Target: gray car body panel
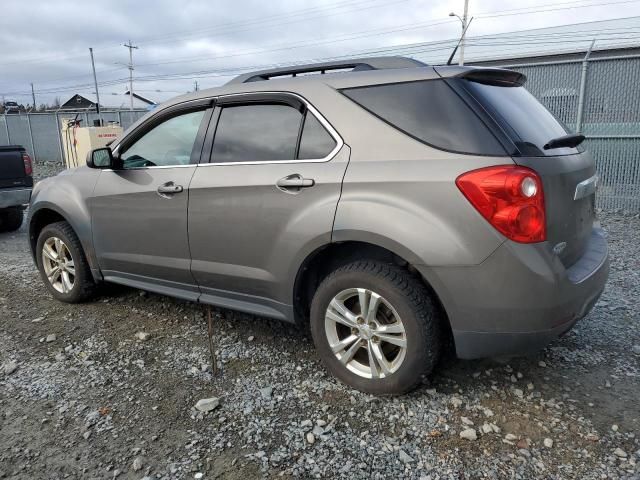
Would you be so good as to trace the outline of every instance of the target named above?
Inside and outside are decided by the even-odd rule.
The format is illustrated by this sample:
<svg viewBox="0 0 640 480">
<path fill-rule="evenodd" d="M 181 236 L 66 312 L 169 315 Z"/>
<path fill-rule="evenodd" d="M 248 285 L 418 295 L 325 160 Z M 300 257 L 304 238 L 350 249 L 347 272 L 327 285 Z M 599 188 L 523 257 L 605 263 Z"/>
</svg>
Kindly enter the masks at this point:
<svg viewBox="0 0 640 480">
<path fill-rule="evenodd" d="M 575 241 L 586 245 L 585 262 L 574 273 L 554 251 L 554 242 L 525 245 L 506 240 L 470 204 L 454 184 L 459 174 L 487 166 L 515 164 L 510 156 L 474 156 L 443 151 L 421 143 L 374 116 L 340 93 L 338 89 L 367 85 L 433 79 L 464 74 L 470 67 L 375 70 L 231 84 L 178 97 L 143 117 L 112 144 L 116 154 L 121 144 L 163 112 L 196 101 L 210 102 L 227 95 L 261 92 L 283 92 L 297 96 L 318 110 L 322 119 L 339 134 L 341 146 L 331 157 L 320 161 L 295 161 L 216 165 L 201 163 L 178 168 L 150 168 L 121 172 L 91 170 L 85 167 L 45 182 L 33 194 L 31 211 L 52 207 L 66 218 L 78 234 L 92 266 L 98 266 L 105 279 L 153 291 L 294 322 L 294 285 L 301 266 L 314 251 L 332 243 L 359 241 L 386 248 L 416 268 L 435 291 L 449 318 L 460 357 L 468 358 L 503 353 L 559 335 L 592 306 L 602 289 L 608 273 L 608 254 L 586 226 Z M 586 154 L 541 167 L 541 176 L 549 175 L 548 192 L 557 204 L 569 188 L 593 174 L 593 161 Z M 314 179 L 317 185 L 294 194 L 279 191 L 274 182 L 293 173 Z M 168 180 L 182 184 L 186 191 L 168 200 L 157 196 L 155 188 Z M 584 166 L 554 183 L 554 169 L 568 168 L 570 162 Z M 570 227 L 559 227 L 552 240 L 574 240 L 562 236 Z M 537 158 L 516 160 L 538 170 Z M 207 152 L 203 150 L 201 162 L 208 162 Z M 563 221 L 560 212 L 553 221 Z"/>
<path fill-rule="evenodd" d="M 93 190 L 101 171 L 82 166 L 72 170 L 67 170 L 54 177 L 39 181 L 33 188 L 27 222 L 31 230 L 33 219 L 43 210 L 50 210 L 63 217 L 71 226 L 78 236 L 95 279 L 101 280 L 100 271 L 93 243 L 91 225 L 91 217 L 87 200 L 93 195 Z"/>
</svg>

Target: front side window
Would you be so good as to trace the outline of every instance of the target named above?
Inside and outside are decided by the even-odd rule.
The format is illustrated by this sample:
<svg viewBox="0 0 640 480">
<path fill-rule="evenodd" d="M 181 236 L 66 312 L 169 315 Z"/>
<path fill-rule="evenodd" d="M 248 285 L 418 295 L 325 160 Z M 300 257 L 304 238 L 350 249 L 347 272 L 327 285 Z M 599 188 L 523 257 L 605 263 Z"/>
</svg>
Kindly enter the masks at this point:
<svg viewBox="0 0 640 480">
<path fill-rule="evenodd" d="M 155 166 L 173 166 L 189 164 L 196 137 L 205 112 L 205 110 L 180 114 L 161 123 L 146 133 L 133 144 L 120 154 L 121 161 L 124 169 Z"/>
<path fill-rule="evenodd" d="M 419 81 L 351 88 L 342 90 L 343 94 L 387 123 L 417 140 L 439 149 L 462 153 L 485 155 L 506 155 L 505 150 L 488 128 L 458 95 L 455 91 L 442 80 L 425 80 Z"/>
<path fill-rule="evenodd" d="M 291 106 L 284 104 L 254 104 L 250 105 L 228 106 L 222 108 L 215 135 L 212 157 L 212 162 L 217 163 L 264 161 L 284 160 L 292 160 L 296 158 L 296 150 L 299 131 L 302 119 L 302 113 Z"/>
</svg>

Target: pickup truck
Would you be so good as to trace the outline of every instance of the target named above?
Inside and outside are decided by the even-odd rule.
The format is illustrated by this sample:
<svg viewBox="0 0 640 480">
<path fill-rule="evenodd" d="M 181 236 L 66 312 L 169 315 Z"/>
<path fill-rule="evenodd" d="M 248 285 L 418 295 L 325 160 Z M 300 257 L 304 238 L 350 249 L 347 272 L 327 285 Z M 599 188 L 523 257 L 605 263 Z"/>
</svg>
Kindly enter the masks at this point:
<svg viewBox="0 0 640 480">
<path fill-rule="evenodd" d="M 17 145 L 0 146 L 0 232 L 7 232 L 19 229 L 23 221 L 23 211 L 30 200 L 33 184 L 32 175 L 33 171 L 32 162 L 24 147 Z"/>
</svg>

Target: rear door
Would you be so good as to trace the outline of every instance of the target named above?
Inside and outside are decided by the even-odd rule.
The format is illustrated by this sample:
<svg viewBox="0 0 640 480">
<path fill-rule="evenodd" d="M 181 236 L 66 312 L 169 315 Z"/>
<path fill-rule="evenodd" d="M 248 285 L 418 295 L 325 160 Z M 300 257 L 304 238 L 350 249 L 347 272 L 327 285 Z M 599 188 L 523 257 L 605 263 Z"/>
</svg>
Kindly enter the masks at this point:
<svg viewBox="0 0 640 480">
<path fill-rule="evenodd" d="M 200 157 L 203 140 L 212 110 L 207 105 L 211 101 L 183 104 L 160 113 L 141 126 L 116 147 L 113 154 L 121 161 L 121 168 L 101 171 L 90 205 L 92 217 L 93 242 L 100 267 L 105 279 L 195 300 L 199 291 L 191 274 L 187 222 L 188 188 Z"/>
<path fill-rule="evenodd" d="M 315 110 L 299 97 L 289 94 L 247 94 L 219 98 L 203 153 L 203 161 L 196 170 L 190 188 L 189 233 L 193 275 L 201 287 L 202 301 L 279 318 L 292 318 L 292 295 L 295 272 L 305 256 L 316 248 L 329 242 L 342 181 L 349 158 L 348 149 L 334 130 Z"/>
</svg>

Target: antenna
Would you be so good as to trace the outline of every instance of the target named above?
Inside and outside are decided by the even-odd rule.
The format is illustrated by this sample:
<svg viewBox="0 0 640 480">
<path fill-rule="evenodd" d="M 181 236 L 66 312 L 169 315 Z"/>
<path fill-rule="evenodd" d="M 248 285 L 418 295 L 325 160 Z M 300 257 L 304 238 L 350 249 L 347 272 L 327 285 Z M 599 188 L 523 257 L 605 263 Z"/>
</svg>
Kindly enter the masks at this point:
<svg viewBox="0 0 640 480">
<path fill-rule="evenodd" d="M 457 43 L 448 60 L 446 64 L 447 65 L 451 65 L 451 63 L 461 43 L 465 37 L 466 32 L 468 29 L 474 17 L 471 17 L 471 18 L 462 32 L 461 36 Z"/>
</svg>

